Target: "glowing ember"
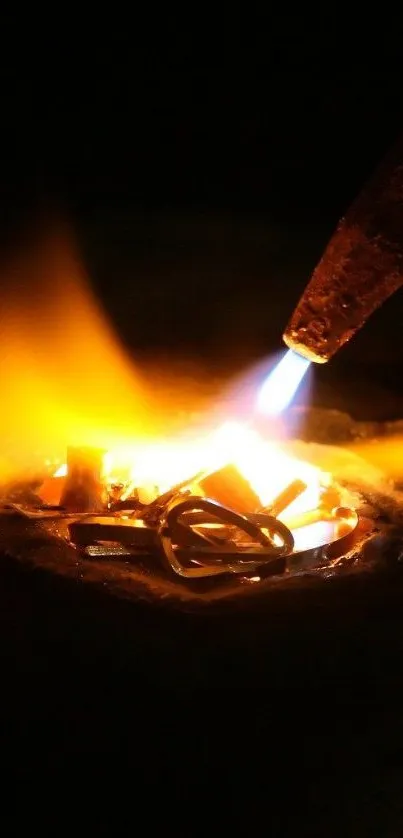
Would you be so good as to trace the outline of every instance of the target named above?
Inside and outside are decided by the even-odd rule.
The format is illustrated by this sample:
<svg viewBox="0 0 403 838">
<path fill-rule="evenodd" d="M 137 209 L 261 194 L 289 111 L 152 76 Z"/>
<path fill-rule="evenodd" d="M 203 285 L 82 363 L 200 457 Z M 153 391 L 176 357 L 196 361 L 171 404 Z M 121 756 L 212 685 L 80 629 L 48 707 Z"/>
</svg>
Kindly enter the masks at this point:
<svg viewBox="0 0 403 838">
<path fill-rule="evenodd" d="M 317 507 L 320 501 L 321 489 L 329 484 L 330 476 L 321 472 L 318 468 L 289 455 L 280 445 L 264 440 L 253 428 L 234 422 L 228 422 L 212 433 L 191 442 L 177 440 L 135 444 L 110 450 L 104 457 L 104 480 L 107 485 L 122 484 L 128 487 L 123 495 L 128 496 L 132 488 L 140 488 L 145 492 L 144 501 L 149 502 L 175 485 L 199 472 L 210 473 L 231 462 L 246 479 L 258 497 L 262 506 L 267 506 L 296 478 L 306 483 L 307 489 L 277 517 L 284 520 L 294 515 Z M 54 474 L 59 477 L 67 475 L 66 466 L 61 466 Z"/>
</svg>

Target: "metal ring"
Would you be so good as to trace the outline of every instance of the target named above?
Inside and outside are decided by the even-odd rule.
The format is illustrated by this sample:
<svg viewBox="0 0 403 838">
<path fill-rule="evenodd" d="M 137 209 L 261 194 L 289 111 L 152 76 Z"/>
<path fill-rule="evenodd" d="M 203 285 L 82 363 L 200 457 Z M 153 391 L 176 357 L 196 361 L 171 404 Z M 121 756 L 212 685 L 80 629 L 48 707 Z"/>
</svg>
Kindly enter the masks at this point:
<svg viewBox="0 0 403 838">
<path fill-rule="evenodd" d="M 222 574 L 228 571 L 226 567 L 220 566 L 213 567 L 211 566 L 204 566 L 200 564 L 192 567 L 187 567 L 181 564 L 174 550 L 170 534 L 166 524 L 162 524 L 159 529 L 159 533 L 163 554 L 168 563 L 170 568 L 179 576 L 187 578 L 199 578 Z"/>
<path fill-rule="evenodd" d="M 280 556 L 292 553 L 294 546 L 294 539 L 292 533 L 285 524 L 273 516 L 261 513 L 252 514 L 244 516 L 207 498 L 188 498 L 182 502 L 172 507 L 172 511 L 176 510 L 176 515 L 172 523 L 169 512 L 167 518 L 167 525 L 175 525 L 180 515 L 184 514 L 184 518 L 181 523 L 191 528 L 191 524 L 186 515 L 186 511 L 193 512 L 197 510 L 206 511 L 209 523 L 213 518 L 230 526 L 235 526 L 250 536 L 264 547 L 271 549 L 273 555 Z M 202 535 L 207 540 L 217 543 L 217 538 Z M 274 539 L 276 535 L 280 540 L 282 544 L 275 544 Z M 202 526 L 202 518 L 198 523 Z M 262 531 L 267 529 L 268 535 Z M 191 523 L 195 524 L 194 517 Z"/>
<path fill-rule="evenodd" d="M 262 513 L 257 513 L 253 514 L 248 514 L 248 519 L 259 526 L 262 530 L 267 530 L 271 538 L 277 535 L 284 542 L 284 553 L 288 554 L 292 553 L 294 546 L 294 538 L 291 531 L 284 523 L 274 516 Z"/>
<path fill-rule="evenodd" d="M 216 501 L 205 498 L 192 496 L 172 505 L 168 510 L 166 514 L 166 524 L 169 529 L 174 529 L 180 518 L 185 512 L 198 510 L 206 512 L 225 524 L 234 526 L 238 528 L 260 544 L 266 548 L 271 547 L 272 543 L 269 537 L 264 534 L 258 525 L 242 515 L 228 508 L 223 506 Z M 188 526 L 185 519 L 179 522 L 184 526 Z"/>
<path fill-rule="evenodd" d="M 159 533 L 164 555 L 170 566 L 178 575 L 188 578 L 197 578 L 226 573 L 235 573 L 246 572 L 271 561 L 281 559 L 293 548 L 293 537 L 285 525 L 270 516 L 262 515 L 262 521 L 269 530 L 270 536 L 266 535 L 257 523 L 209 499 L 197 497 L 192 497 L 172 504 L 160 524 Z M 234 550 L 229 550 L 227 546 L 217 543 L 206 537 L 207 547 L 189 548 L 186 556 L 198 565 L 191 567 L 183 566 L 174 549 L 173 540 L 175 533 L 179 536 L 186 531 L 194 532 L 186 521 L 186 512 L 193 512 L 199 510 L 227 525 L 239 528 L 260 545 L 249 551 L 235 550 L 238 558 L 234 559 Z M 275 545 L 272 539 L 276 533 L 282 541 L 281 545 Z M 228 553 L 232 554 L 230 560 Z"/>
</svg>

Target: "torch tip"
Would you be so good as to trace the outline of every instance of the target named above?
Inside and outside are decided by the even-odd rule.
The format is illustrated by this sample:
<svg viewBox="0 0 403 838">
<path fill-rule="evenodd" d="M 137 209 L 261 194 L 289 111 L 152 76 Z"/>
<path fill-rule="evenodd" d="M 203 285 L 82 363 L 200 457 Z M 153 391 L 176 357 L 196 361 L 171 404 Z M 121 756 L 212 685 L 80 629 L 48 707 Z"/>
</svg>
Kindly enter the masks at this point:
<svg viewBox="0 0 403 838">
<path fill-rule="evenodd" d="M 290 335 L 287 331 L 283 335 L 283 340 L 285 344 L 291 351 L 300 356 L 301 356 L 311 362 L 318 364 L 325 364 L 329 359 L 317 353 L 311 348 L 296 340 L 293 335 Z"/>
</svg>

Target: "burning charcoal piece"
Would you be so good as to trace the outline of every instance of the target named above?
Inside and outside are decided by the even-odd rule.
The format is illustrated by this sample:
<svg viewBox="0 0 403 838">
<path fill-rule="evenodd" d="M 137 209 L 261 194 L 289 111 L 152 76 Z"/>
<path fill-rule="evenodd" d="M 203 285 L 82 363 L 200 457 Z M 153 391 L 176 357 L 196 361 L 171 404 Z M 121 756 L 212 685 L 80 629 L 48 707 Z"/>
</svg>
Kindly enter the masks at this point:
<svg viewBox="0 0 403 838">
<path fill-rule="evenodd" d="M 67 451 L 67 475 L 60 503 L 66 510 L 76 512 L 95 512 L 102 511 L 105 506 L 104 488 L 101 479 L 103 459 L 103 452 L 97 449 L 85 448 L 76 448 L 70 447 Z"/>
<path fill-rule="evenodd" d="M 199 484 L 205 495 L 217 501 L 224 506 L 245 514 L 259 509 L 261 505 L 258 496 L 256 495 L 247 481 L 240 473 L 235 466 L 230 464 L 204 478 Z"/>
<path fill-rule="evenodd" d="M 385 160 L 368 185 L 359 196 L 341 221 L 296 308 L 284 334 L 284 341 L 292 349 L 314 361 L 322 363 L 330 359 L 343 344 L 348 341 L 382 303 L 403 284 L 403 140 Z"/>
<path fill-rule="evenodd" d="M 46 478 L 42 484 L 38 492 L 43 503 L 47 505 L 58 506 L 60 505 L 60 500 L 65 483 L 66 477 L 58 477 L 52 476 Z"/>
<path fill-rule="evenodd" d="M 307 484 L 302 481 L 303 480 L 296 479 L 281 492 L 270 505 L 261 509 L 260 512 L 266 512 L 275 517 L 279 515 L 299 497 L 307 488 Z"/>
</svg>

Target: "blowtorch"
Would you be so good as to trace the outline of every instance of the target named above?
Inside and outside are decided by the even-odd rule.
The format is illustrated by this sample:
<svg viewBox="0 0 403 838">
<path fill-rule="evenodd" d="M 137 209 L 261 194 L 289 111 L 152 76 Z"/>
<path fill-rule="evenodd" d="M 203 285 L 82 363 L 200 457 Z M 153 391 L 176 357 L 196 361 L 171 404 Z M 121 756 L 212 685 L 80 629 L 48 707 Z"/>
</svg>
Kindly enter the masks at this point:
<svg viewBox="0 0 403 838">
<path fill-rule="evenodd" d="M 403 284 L 403 138 L 385 159 L 341 220 L 299 302 L 283 335 L 284 341 L 289 348 L 310 361 L 325 363 L 362 327 L 372 313 L 393 293 Z"/>
</svg>

